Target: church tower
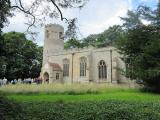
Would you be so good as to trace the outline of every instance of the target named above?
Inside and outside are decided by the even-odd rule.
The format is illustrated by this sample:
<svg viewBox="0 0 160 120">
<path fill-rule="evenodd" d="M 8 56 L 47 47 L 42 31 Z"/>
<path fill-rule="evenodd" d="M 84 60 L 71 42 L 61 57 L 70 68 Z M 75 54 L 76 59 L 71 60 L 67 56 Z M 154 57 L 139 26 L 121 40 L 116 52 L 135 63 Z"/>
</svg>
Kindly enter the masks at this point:
<svg viewBox="0 0 160 120">
<path fill-rule="evenodd" d="M 63 41 L 64 28 L 61 26 L 57 24 L 49 24 L 45 26 L 45 36 L 44 41 L 43 56 L 43 67 L 47 62 L 48 64 L 48 59 L 50 55 L 53 55 L 51 54 L 58 51 L 62 51 L 64 48 L 64 39 Z"/>
</svg>

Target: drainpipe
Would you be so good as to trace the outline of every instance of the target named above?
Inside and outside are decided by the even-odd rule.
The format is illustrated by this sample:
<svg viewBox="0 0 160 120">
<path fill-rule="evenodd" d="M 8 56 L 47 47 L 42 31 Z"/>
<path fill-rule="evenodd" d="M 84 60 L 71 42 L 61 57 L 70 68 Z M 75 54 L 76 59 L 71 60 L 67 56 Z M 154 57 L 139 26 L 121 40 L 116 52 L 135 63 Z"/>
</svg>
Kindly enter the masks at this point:
<svg viewBox="0 0 160 120">
<path fill-rule="evenodd" d="M 73 85 L 73 61 L 74 53 L 72 53 L 72 74 L 71 79 Z"/>
<path fill-rule="evenodd" d="M 111 84 L 112 82 L 112 78 L 113 80 L 112 73 L 112 50 L 110 50 L 110 56 L 111 68 Z"/>
</svg>

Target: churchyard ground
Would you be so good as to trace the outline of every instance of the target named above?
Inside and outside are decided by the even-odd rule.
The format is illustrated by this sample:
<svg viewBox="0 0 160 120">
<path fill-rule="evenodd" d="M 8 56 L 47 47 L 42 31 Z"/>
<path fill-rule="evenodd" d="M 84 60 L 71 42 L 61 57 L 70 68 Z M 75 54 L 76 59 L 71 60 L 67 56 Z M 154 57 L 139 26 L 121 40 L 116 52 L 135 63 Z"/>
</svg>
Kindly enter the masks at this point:
<svg viewBox="0 0 160 120">
<path fill-rule="evenodd" d="M 1 94 L 7 97 L 8 100 L 19 104 L 22 110 L 21 119 L 32 119 L 39 120 L 43 119 L 48 120 L 52 119 L 55 120 L 123 120 L 160 120 L 160 95 L 156 94 L 143 92 L 139 89 L 131 88 L 127 86 L 108 85 L 104 84 L 77 84 L 71 85 L 53 84 L 31 85 L 18 84 L 16 85 L 10 85 L 0 88 Z"/>
</svg>

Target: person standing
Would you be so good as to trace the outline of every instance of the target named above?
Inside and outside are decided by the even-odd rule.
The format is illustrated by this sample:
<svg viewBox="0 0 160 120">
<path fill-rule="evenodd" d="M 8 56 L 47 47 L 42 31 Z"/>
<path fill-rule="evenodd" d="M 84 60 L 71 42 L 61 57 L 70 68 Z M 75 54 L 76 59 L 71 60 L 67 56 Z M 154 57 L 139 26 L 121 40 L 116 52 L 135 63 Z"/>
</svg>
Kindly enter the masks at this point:
<svg viewBox="0 0 160 120">
<path fill-rule="evenodd" d="M 7 84 L 7 80 L 4 76 L 3 81 L 3 85 L 6 85 Z"/>
</svg>

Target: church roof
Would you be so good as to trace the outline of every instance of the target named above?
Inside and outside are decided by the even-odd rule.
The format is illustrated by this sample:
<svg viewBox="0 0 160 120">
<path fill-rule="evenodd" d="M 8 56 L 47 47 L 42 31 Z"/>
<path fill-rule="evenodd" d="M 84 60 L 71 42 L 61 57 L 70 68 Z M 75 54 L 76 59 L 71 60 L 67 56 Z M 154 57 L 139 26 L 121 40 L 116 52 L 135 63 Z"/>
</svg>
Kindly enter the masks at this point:
<svg viewBox="0 0 160 120">
<path fill-rule="evenodd" d="M 62 70 L 59 64 L 55 63 L 49 63 L 52 68 L 53 71 L 62 71 Z"/>
</svg>

